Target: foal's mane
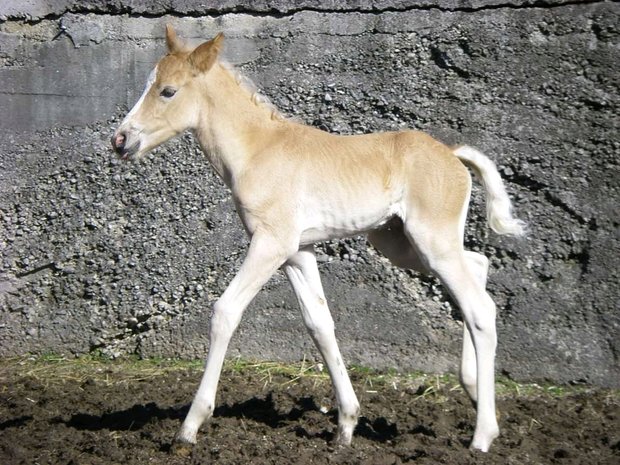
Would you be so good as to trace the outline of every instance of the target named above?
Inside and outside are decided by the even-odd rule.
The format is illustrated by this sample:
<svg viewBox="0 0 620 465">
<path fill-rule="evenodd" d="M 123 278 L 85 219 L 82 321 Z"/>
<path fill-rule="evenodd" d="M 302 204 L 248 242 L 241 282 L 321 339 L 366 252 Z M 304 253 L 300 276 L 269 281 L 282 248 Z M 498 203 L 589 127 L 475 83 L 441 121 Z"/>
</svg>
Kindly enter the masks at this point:
<svg viewBox="0 0 620 465">
<path fill-rule="evenodd" d="M 230 73 L 241 89 L 248 93 L 249 93 L 251 101 L 256 105 L 270 111 L 271 120 L 283 120 L 288 118 L 273 104 L 269 98 L 258 91 L 258 88 L 254 82 L 231 64 L 225 61 L 220 60 L 219 62 L 222 67 Z"/>
</svg>

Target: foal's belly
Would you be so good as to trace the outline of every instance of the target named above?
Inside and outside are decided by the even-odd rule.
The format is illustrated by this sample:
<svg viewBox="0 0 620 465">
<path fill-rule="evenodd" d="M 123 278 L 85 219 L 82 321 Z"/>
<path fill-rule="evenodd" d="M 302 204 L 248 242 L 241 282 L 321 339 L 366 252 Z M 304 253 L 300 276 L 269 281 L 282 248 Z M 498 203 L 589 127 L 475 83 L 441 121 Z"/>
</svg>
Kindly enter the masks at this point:
<svg viewBox="0 0 620 465">
<path fill-rule="evenodd" d="M 337 205 L 331 205 L 326 208 L 314 208 L 306 209 L 303 214 L 300 244 L 305 245 L 326 240 L 351 236 L 364 233 L 380 227 L 396 215 L 400 215 L 400 209 L 398 204 L 373 205 L 372 201 L 365 205 L 358 205 L 341 208 Z"/>
</svg>

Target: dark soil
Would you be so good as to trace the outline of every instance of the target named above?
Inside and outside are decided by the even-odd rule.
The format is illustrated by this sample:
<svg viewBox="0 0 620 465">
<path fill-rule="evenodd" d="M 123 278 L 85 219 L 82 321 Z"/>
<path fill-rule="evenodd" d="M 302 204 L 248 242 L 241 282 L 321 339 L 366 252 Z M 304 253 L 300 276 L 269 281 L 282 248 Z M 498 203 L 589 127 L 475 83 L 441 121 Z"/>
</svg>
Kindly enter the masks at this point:
<svg viewBox="0 0 620 465">
<path fill-rule="evenodd" d="M 0 363 L 0 464 L 22 464 L 236 464 L 364 464 L 373 465 L 411 463 L 430 464 L 620 464 L 620 404 L 617 392 L 586 388 L 557 390 L 504 388 L 499 396 L 501 434 L 488 454 L 469 451 L 467 447 L 472 433 L 474 412 L 464 393 L 450 382 L 434 383 L 433 378 L 382 378 L 358 372 L 353 375 L 355 387 L 362 404 L 362 413 L 352 448 L 334 447 L 331 443 L 336 426 L 336 415 L 330 385 L 324 375 L 304 375 L 299 378 L 281 371 L 251 368 L 225 370 L 221 380 L 218 403 L 214 418 L 203 430 L 190 457 L 184 458 L 170 454 L 171 440 L 178 428 L 199 381 L 200 370 L 189 367 L 165 367 L 114 362 L 72 366 L 23 361 Z"/>
</svg>

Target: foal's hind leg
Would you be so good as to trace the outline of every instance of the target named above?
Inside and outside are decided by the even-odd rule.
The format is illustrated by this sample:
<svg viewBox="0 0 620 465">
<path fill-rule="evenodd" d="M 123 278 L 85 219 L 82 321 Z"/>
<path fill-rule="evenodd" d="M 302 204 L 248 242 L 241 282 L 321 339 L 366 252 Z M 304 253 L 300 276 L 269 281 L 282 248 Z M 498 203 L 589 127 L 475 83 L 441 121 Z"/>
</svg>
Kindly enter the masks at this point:
<svg viewBox="0 0 620 465">
<path fill-rule="evenodd" d="M 401 268 L 410 269 L 424 273 L 429 271 L 421 260 L 419 255 L 404 232 L 403 222 L 400 218 L 396 217 L 383 227 L 369 232 L 368 237 L 369 242 L 396 266 Z"/>
<path fill-rule="evenodd" d="M 372 245 L 377 249 L 396 266 L 403 268 L 411 269 L 425 273 L 430 272 L 422 259 L 405 234 L 403 225 L 401 220 L 398 218 L 391 221 L 386 227 L 370 232 L 368 238 Z M 475 350 L 468 326 L 464 321 L 463 328 L 463 336 L 462 355 L 459 374 L 461 384 L 474 404 L 477 402 L 477 373 Z M 488 259 L 482 255 L 474 252 L 465 251 L 464 254 L 470 269 L 482 288 L 486 288 L 486 283 L 488 267 Z"/>
<path fill-rule="evenodd" d="M 425 273 L 430 271 L 405 234 L 402 222 L 399 218 L 391 221 L 387 227 L 370 232 L 368 238 L 372 245 L 377 249 L 396 266 L 403 268 L 411 269 Z M 463 328 L 463 336 L 462 355 L 459 374 L 461 384 L 474 404 L 477 402 L 477 371 L 475 349 L 468 326 L 464 321 Z M 486 288 L 486 283 L 488 267 L 488 259 L 482 255 L 474 252 L 465 251 L 464 254 L 470 269 L 482 288 Z"/>
<path fill-rule="evenodd" d="M 477 373 L 475 349 L 471 334 L 465 321 L 463 327 L 463 337 L 462 356 L 459 374 L 461 384 L 472 401 L 476 406 L 477 400 Z M 488 269 L 488 259 L 483 255 L 474 252 L 466 251 L 465 256 L 470 270 L 478 280 L 480 286 L 484 289 L 486 285 Z"/>
<path fill-rule="evenodd" d="M 494 363 L 497 340 L 495 324 L 496 311 L 494 302 L 486 292 L 479 268 L 472 264 L 478 258 L 463 251 L 461 236 L 456 227 L 422 233 L 406 226 L 406 233 L 430 269 L 438 275 L 461 309 L 467 330 L 466 336 L 471 336 L 471 346 L 468 341 L 464 342 L 465 374 L 468 384 L 473 380 L 472 369 L 474 365 L 470 359 L 475 358 L 475 391 L 469 392 L 470 396 L 475 396 L 477 403 L 477 413 L 476 426 L 471 448 L 486 452 L 499 433 L 495 410 Z"/>
<path fill-rule="evenodd" d="M 350 445 L 359 413 L 359 404 L 349 378 L 335 338 L 334 323 L 327 304 L 322 287 L 313 248 L 310 246 L 300 251 L 288 260 L 283 269 L 292 285 L 296 294 L 302 311 L 304 322 L 311 336 L 322 356 L 327 366 L 334 386 L 339 412 L 337 442 L 344 445 Z"/>
</svg>

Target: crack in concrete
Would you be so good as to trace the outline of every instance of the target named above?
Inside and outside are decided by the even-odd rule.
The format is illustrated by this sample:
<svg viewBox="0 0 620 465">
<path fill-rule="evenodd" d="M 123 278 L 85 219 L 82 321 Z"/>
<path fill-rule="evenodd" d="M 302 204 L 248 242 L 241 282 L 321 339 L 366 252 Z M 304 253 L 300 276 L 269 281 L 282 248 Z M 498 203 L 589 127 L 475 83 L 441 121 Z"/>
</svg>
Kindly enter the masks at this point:
<svg viewBox="0 0 620 465">
<path fill-rule="evenodd" d="M 157 12 L 141 11 L 136 12 L 131 5 L 122 5 L 118 7 L 107 8 L 90 8 L 74 4 L 60 12 L 52 12 L 37 18 L 28 18 L 28 13 L 22 14 L 27 17 L 8 16 L 4 21 L 0 20 L 0 24 L 6 21 L 22 21 L 33 24 L 45 21 L 53 21 L 61 19 L 65 14 L 103 15 L 112 16 L 125 15 L 136 18 L 159 18 L 165 16 L 170 16 L 180 18 L 192 18 L 208 16 L 215 17 L 220 17 L 232 14 L 243 14 L 257 17 L 280 18 L 288 18 L 306 12 L 332 14 L 349 14 L 354 13 L 376 15 L 387 13 L 403 13 L 413 11 L 432 11 L 472 13 L 505 9 L 517 10 L 538 9 L 551 9 L 572 6 L 603 4 L 614 4 L 609 0 L 568 0 L 556 2 L 552 0 L 526 0 L 525 2 L 509 1 L 473 6 L 458 5 L 452 6 L 444 4 L 440 1 L 398 6 L 372 7 L 365 8 L 361 6 L 339 8 L 303 6 L 280 9 L 273 7 L 263 9 L 254 8 L 250 5 L 242 5 L 216 8 L 208 7 L 201 9 L 189 9 L 181 11 L 172 7 L 167 7 Z"/>
</svg>

